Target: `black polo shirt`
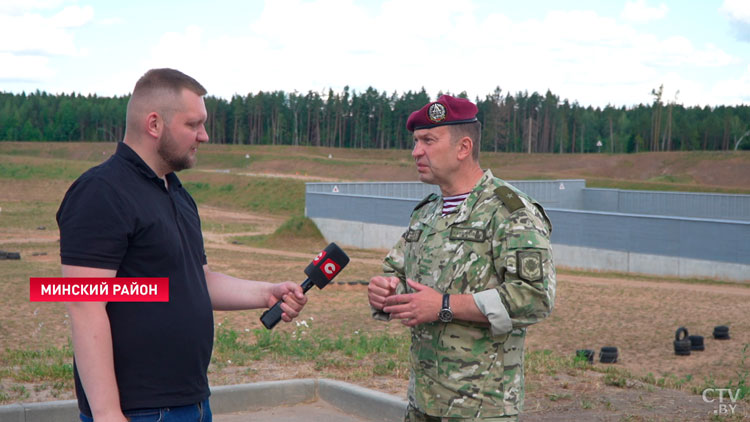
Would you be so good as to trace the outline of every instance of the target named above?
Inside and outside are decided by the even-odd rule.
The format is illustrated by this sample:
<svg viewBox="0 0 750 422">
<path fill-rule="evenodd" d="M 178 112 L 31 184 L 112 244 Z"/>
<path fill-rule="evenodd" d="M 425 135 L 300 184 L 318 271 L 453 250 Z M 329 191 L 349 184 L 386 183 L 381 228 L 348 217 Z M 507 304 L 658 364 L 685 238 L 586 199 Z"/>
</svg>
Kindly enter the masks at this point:
<svg viewBox="0 0 750 422">
<path fill-rule="evenodd" d="M 57 213 L 62 264 L 116 270 L 118 277 L 169 277 L 169 302 L 109 302 L 106 307 L 111 326 L 115 371 L 123 410 L 187 405 L 202 401 L 210 395 L 207 377 L 213 339 L 213 314 L 203 269 L 206 259 L 196 204 L 174 173 L 166 174 L 169 188 L 128 145 L 119 142 L 115 155 L 103 163 L 86 171 L 68 190 Z M 92 415 L 76 369 L 74 370 L 79 407 L 84 414 Z"/>
</svg>

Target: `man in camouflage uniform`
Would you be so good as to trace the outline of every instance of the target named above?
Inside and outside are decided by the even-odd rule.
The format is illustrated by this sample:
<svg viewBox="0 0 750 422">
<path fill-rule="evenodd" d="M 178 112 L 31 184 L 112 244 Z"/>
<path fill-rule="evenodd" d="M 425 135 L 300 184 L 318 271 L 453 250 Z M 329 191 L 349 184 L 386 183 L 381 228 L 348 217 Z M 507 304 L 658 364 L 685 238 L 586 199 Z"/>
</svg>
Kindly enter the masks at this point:
<svg viewBox="0 0 750 422">
<path fill-rule="evenodd" d="M 482 171 L 478 162 L 481 125 L 476 119 L 477 107 L 468 100 L 444 96 L 411 114 L 406 124 L 415 140 L 413 152 L 421 182 L 439 185 L 442 195 L 431 194 L 414 208 L 408 229 L 384 260 L 384 275 L 371 278 L 367 295 L 375 318 L 384 320 L 397 319 L 412 329 L 411 372 L 408 395 L 409 406 L 405 421 L 517 421 L 524 397 L 523 354 L 526 327 L 547 317 L 553 308 L 556 287 L 555 272 L 549 240 L 551 225 L 541 206 L 529 197 L 493 175 L 490 170 Z M 459 194 L 469 194 L 452 212 L 446 212 L 445 204 Z"/>
</svg>

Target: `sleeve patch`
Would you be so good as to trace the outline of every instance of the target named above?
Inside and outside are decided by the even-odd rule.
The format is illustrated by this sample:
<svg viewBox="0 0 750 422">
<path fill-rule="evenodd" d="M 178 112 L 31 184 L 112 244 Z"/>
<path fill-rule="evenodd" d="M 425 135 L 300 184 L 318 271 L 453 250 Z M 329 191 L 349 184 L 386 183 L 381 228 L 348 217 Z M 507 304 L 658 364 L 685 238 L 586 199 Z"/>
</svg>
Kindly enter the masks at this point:
<svg viewBox="0 0 750 422">
<path fill-rule="evenodd" d="M 535 282 L 543 279 L 543 275 L 542 257 L 540 251 L 523 251 L 519 250 L 517 253 L 517 271 L 519 278 L 528 282 Z"/>
</svg>

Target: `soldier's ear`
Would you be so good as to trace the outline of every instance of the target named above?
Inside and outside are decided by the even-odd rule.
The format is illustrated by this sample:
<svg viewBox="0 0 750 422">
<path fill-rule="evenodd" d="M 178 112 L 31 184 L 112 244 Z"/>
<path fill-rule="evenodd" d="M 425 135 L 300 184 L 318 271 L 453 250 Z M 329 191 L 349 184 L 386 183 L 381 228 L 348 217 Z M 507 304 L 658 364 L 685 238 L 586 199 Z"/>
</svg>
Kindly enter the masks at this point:
<svg viewBox="0 0 750 422">
<path fill-rule="evenodd" d="M 472 156 L 473 141 L 469 136 L 464 136 L 457 142 L 458 146 L 457 157 L 461 161 Z"/>
</svg>

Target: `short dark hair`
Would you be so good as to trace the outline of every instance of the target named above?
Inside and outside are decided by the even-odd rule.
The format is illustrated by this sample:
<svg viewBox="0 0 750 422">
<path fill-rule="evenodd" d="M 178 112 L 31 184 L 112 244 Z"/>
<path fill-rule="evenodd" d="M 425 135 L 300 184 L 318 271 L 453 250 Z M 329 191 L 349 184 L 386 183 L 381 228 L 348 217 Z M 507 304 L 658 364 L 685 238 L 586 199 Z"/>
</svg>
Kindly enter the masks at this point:
<svg viewBox="0 0 750 422">
<path fill-rule="evenodd" d="M 175 104 L 175 99 L 178 99 L 184 90 L 188 90 L 199 96 L 204 96 L 208 92 L 202 85 L 193 78 L 177 70 L 168 68 L 161 68 L 148 70 L 137 82 L 127 106 L 126 125 L 126 133 L 129 127 L 137 127 L 141 114 L 156 111 L 166 120 L 171 119 Z"/>
<path fill-rule="evenodd" d="M 152 69 L 146 72 L 137 82 L 133 91 L 134 96 L 143 92 L 147 92 L 157 89 L 166 89 L 171 91 L 176 94 L 180 93 L 183 88 L 191 91 L 197 95 L 202 96 L 206 94 L 207 90 L 198 82 L 193 78 L 177 70 L 168 68 L 160 68 L 158 69 Z"/>
<path fill-rule="evenodd" d="M 468 137 L 473 141 L 472 154 L 472 159 L 476 162 L 478 162 L 480 149 L 482 127 L 481 122 L 478 121 L 474 122 L 461 124 L 449 125 L 452 137 L 451 141 L 454 143 L 464 137 Z"/>
</svg>

